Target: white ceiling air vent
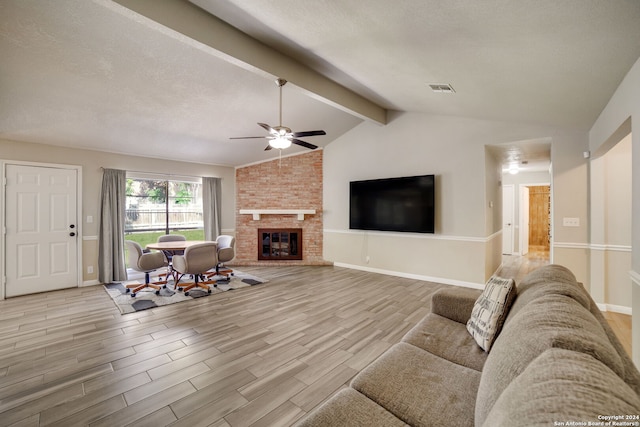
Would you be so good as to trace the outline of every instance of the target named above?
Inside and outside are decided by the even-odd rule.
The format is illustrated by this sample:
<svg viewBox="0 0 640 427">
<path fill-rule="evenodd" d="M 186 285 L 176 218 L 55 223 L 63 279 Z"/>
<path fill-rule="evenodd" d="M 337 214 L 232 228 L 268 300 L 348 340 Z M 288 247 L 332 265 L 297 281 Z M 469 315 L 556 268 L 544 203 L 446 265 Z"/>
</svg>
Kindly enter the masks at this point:
<svg viewBox="0 0 640 427">
<path fill-rule="evenodd" d="M 455 93 L 455 91 L 451 85 L 449 84 L 429 84 L 429 86 L 432 90 L 433 92 L 442 93 Z"/>
</svg>

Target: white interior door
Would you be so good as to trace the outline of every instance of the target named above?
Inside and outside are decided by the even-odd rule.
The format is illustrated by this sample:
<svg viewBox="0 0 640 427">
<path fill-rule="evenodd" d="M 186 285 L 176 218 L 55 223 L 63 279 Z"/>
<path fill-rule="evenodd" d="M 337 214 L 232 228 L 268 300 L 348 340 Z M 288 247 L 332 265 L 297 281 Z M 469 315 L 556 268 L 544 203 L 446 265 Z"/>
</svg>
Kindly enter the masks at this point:
<svg viewBox="0 0 640 427">
<path fill-rule="evenodd" d="M 508 184 L 503 186 L 503 212 L 502 216 L 503 222 L 503 234 L 502 253 L 506 255 L 512 255 L 514 251 L 514 212 L 515 208 L 514 189 L 514 185 Z"/>
<path fill-rule="evenodd" d="M 520 202 L 519 206 L 520 216 L 519 236 L 520 246 L 520 251 L 521 255 L 526 255 L 529 250 L 529 187 L 521 186 L 520 189 Z"/>
<path fill-rule="evenodd" d="M 7 165 L 5 201 L 6 211 L 6 276 L 5 295 L 9 297 L 78 286 L 77 199 L 77 170 L 60 168 L 18 165 Z"/>
</svg>

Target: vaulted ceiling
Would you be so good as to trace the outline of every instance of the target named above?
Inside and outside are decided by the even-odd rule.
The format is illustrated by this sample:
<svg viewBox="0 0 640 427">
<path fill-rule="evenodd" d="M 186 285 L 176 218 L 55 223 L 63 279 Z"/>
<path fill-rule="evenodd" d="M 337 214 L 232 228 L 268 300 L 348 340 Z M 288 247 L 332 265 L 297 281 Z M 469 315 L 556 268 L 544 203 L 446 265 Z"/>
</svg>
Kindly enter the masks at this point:
<svg viewBox="0 0 640 427">
<path fill-rule="evenodd" d="M 266 139 L 229 140 L 235 136 L 260 136 L 266 133 L 256 123 L 279 124 L 277 76 L 290 81 L 283 89 L 283 124 L 296 131 L 324 129 L 328 135 L 310 137 L 306 140 L 323 147 L 365 120 L 383 125 L 387 109 L 519 122 L 588 131 L 640 53 L 640 2 L 636 0 L 393 0 L 162 0 L 4 0 L 0 2 L 0 138 L 155 157 L 237 166 L 278 156 L 277 150 L 265 151 Z M 435 93 L 429 84 L 450 84 L 456 93 Z M 288 152 L 305 151 L 295 145 Z"/>
</svg>

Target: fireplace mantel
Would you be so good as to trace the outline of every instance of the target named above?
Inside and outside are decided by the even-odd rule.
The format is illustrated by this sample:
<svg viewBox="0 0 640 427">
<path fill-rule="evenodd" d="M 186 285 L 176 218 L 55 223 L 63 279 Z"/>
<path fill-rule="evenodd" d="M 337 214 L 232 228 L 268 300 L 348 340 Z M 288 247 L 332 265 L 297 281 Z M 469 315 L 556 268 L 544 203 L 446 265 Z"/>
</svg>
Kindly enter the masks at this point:
<svg viewBox="0 0 640 427">
<path fill-rule="evenodd" d="M 253 216 L 253 220 L 260 220 L 261 215 L 297 215 L 299 221 L 305 219 L 304 214 L 311 215 L 316 214 L 316 209 L 240 209 L 239 212 L 241 214 L 249 214 Z"/>
</svg>

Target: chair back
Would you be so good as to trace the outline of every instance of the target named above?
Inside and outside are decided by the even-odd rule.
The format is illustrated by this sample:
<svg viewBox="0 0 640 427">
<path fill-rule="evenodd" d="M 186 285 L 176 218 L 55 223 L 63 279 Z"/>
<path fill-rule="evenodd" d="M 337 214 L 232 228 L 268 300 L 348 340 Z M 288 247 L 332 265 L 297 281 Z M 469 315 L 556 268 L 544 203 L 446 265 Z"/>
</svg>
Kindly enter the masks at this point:
<svg viewBox="0 0 640 427">
<path fill-rule="evenodd" d="M 216 239 L 217 245 L 218 255 L 218 262 L 222 263 L 231 261 L 235 256 L 235 237 L 228 235 L 221 235 Z"/>
<path fill-rule="evenodd" d="M 127 259 L 127 263 L 129 267 L 139 271 L 139 265 L 138 267 L 139 260 L 143 253 L 142 247 L 136 242 L 129 240 L 125 240 L 125 245 L 127 249 L 128 253 Z"/>
<path fill-rule="evenodd" d="M 167 265 L 164 255 L 160 252 L 151 252 L 145 253 L 140 245 L 136 242 L 128 240 L 125 240 L 125 245 L 128 250 L 128 258 L 127 258 L 129 267 L 138 271 L 149 272 Z"/>
<path fill-rule="evenodd" d="M 166 234 L 158 237 L 157 242 L 183 241 L 186 241 L 186 237 L 184 235 L 176 234 Z M 164 250 L 163 252 L 168 262 L 171 262 L 173 255 L 180 255 L 184 254 L 184 250 Z"/>
<path fill-rule="evenodd" d="M 183 256 L 173 256 L 173 266 L 176 271 L 185 274 L 202 274 L 211 269 L 216 267 L 218 262 L 217 253 L 217 246 L 215 242 L 207 242 L 187 247 Z"/>
</svg>

